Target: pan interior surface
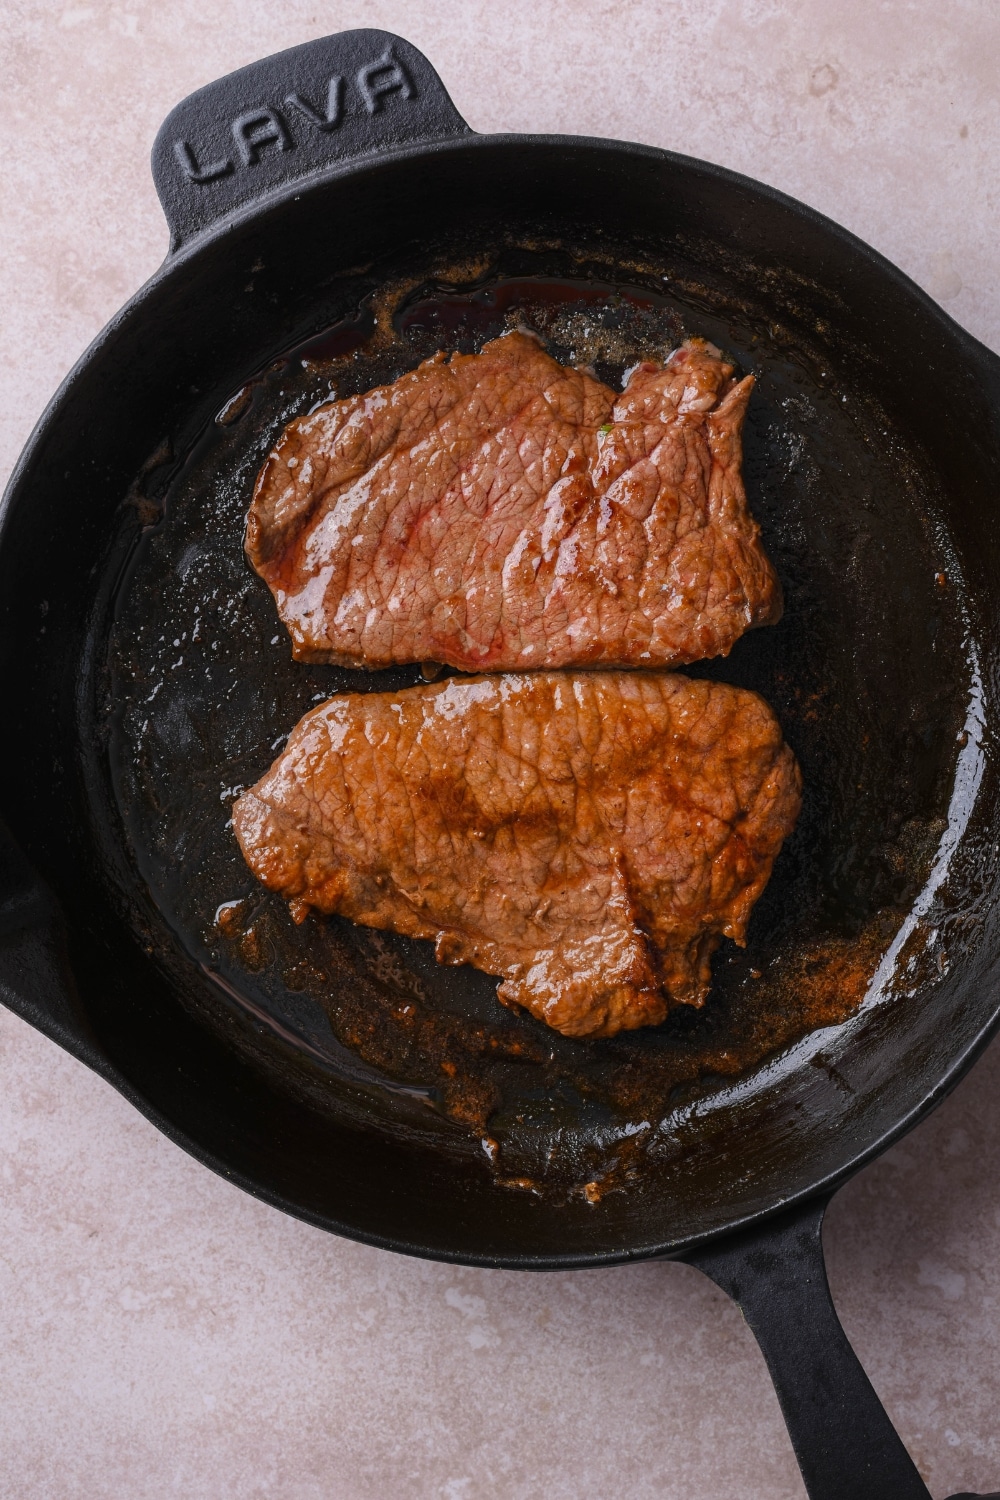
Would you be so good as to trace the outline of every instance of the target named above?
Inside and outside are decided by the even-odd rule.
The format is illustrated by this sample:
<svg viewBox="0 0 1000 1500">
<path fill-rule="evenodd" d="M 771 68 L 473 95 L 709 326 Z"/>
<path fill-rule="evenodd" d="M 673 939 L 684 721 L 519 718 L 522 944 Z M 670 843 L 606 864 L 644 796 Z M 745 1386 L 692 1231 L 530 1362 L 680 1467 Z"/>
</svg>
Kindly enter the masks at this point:
<svg viewBox="0 0 1000 1500">
<path fill-rule="evenodd" d="M 67 908 L 80 987 L 96 1029 L 122 1057 L 146 1030 L 234 1101 L 224 1146 L 249 1186 L 322 1224 L 425 1253 L 554 1264 L 668 1250 L 808 1190 L 895 1126 L 982 1028 L 982 942 L 996 849 L 971 837 L 990 777 L 981 747 L 994 685 L 982 669 L 986 631 L 973 503 L 982 457 L 968 442 L 950 467 L 898 366 L 909 361 L 917 382 L 926 313 L 905 303 L 891 352 L 863 303 L 851 249 L 835 286 L 807 275 L 811 245 L 781 238 L 785 206 L 696 192 L 694 166 L 621 155 L 605 212 L 581 215 L 582 186 L 606 181 L 609 151 L 498 146 L 486 173 L 481 149 L 454 147 L 424 163 L 424 192 L 391 166 L 285 205 L 175 268 L 143 313 L 173 341 L 159 376 L 132 354 L 138 453 L 104 469 L 103 527 L 76 617 L 87 620 L 68 730 L 87 847 L 61 861 L 53 815 L 16 829 Z M 720 948 L 705 1009 L 677 1008 L 662 1027 L 596 1043 L 568 1040 L 500 1006 L 488 975 L 436 965 L 430 946 L 331 918 L 298 926 L 246 870 L 229 826 L 231 800 L 265 771 L 301 714 L 330 693 L 401 689 L 420 680 L 419 668 L 370 673 L 295 663 L 268 590 L 242 557 L 243 524 L 257 470 L 286 421 L 320 403 L 393 379 L 439 349 L 472 350 L 511 326 L 534 328 L 555 355 L 619 387 L 629 366 L 700 334 L 757 378 L 744 437 L 748 498 L 786 592 L 782 623 L 744 636 L 729 657 L 685 670 L 756 689 L 774 708 L 804 771 L 805 807 L 752 919 L 747 949 Z M 165 1064 L 148 1093 L 160 1109 L 170 1097 Z M 166 326 L 181 317 L 191 358 Z"/>
</svg>

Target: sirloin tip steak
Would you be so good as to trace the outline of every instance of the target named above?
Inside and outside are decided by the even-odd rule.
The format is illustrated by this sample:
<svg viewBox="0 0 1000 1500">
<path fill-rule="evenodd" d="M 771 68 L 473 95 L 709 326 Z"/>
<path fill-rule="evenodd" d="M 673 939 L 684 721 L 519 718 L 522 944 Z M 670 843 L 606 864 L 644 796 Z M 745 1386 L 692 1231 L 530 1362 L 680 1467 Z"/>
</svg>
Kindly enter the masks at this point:
<svg viewBox="0 0 1000 1500">
<path fill-rule="evenodd" d="M 799 768 L 768 705 L 751 691 L 663 672 L 548 672 L 460 679 L 389 693 L 337 695 L 305 715 L 268 773 L 233 805 L 234 828 L 245 858 L 259 880 L 288 899 L 299 921 L 312 909 L 433 941 L 439 962 L 468 963 L 502 978 L 498 997 L 571 1036 L 598 1037 L 662 1021 L 673 1003 L 702 1005 L 710 984 L 710 957 L 724 935 L 742 944 L 747 921 L 801 805 Z"/>
<path fill-rule="evenodd" d="M 748 627 L 776 622 L 781 612 L 781 590 L 748 509 L 741 474 L 741 430 L 753 379 L 733 380 L 733 368 L 704 340 L 689 340 L 662 365 L 644 361 L 633 370 L 620 396 L 585 371 L 562 366 L 530 335 L 514 332 L 488 343 L 478 355 L 439 354 L 392 384 L 327 405 L 290 423 L 260 472 L 247 522 L 246 554 L 272 590 L 298 660 L 373 667 L 434 660 L 468 671 L 537 669 L 586 665 L 662 667 L 726 654 Z"/>
</svg>

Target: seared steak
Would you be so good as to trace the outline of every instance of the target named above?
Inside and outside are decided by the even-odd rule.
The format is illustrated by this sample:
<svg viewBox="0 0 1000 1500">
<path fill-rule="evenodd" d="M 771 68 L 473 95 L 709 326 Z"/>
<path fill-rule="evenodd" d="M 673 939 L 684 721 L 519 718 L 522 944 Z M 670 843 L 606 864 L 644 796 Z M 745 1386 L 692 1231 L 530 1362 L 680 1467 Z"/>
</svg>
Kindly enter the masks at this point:
<svg viewBox="0 0 1000 1500">
<path fill-rule="evenodd" d="M 705 341 L 690 340 L 662 366 L 647 362 L 635 367 L 621 396 L 583 371 L 559 365 L 533 337 L 515 332 L 487 344 L 479 355 L 438 355 L 391 385 L 330 404 L 290 423 L 260 473 L 248 519 L 245 550 L 270 587 L 299 659 L 365 667 L 433 660 L 467 670 L 517 670 L 589 665 L 662 667 L 726 654 L 744 630 L 779 619 L 782 594 L 747 507 L 741 475 L 741 429 L 753 379 L 734 382 L 732 367 Z"/>
<path fill-rule="evenodd" d="M 748 916 L 800 811 L 800 771 L 771 710 L 754 692 L 667 673 L 567 672 L 457 679 L 398 692 L 336 696 L 305 715 L 267 775 L 235 802 L 233 820 L 242 851 L 259 880 L 288 899 L 299 921 L 312 909 L 433 941 L 441 963 L 468 963 L 503 978 L 497 994 L 568 1035 L 596 1037 L 662 1021 L 673 1002 L 701 1006 L 710 986 L 710 956 L 724 935 L 742 944 Z"/>
</svg>

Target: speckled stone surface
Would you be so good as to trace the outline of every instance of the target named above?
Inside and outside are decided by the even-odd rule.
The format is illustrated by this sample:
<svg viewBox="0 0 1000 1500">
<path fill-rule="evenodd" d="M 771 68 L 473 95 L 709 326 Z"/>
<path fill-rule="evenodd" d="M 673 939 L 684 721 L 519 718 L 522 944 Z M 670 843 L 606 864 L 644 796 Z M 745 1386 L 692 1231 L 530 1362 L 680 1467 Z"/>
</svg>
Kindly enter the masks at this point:
<svg viewBox="0 0 1000 1500">
<path fill-rule="evenodd" d="M 791 1500 L 804 1494 L 760 1355 L 735 1309 L 693 1269 L 668 1265 L 534 1278 L 421 1264 L 336 1240 L 259 1205 L 182 1155 L 104 1084 L 6 1012 L 0 1012 L 0 1489 L 3 1500 L 379 1500 L 388 1495 L 424 1500 Z M 474 128 L 586 132 L 680 148 L 772 182 L 840 220 L 904 267 L 974 334 L 1000 349 L 1000 176 L 1000 10 L 988 0 L 755 0 L 504 0 L 407 0 L 407 4 L 237 0 L 60 4 L 6 0 L 0 11 L 4 128 L 0 191 L 0 469 L 5 475 L 53 388 L 98 329 L 163 256 L 167 239 L 146 166 L 160 118 L 186 92 L 237 66 L 308 38 L 363 24 L 399 31 L 427 53 Z M 994 1047 L 943 1108 L 838 1195 L 826 1231 L 832 1285 L 845 1326 L 935 1496 L 1000 1487 L 1000 1048 Z"/>
</svg>

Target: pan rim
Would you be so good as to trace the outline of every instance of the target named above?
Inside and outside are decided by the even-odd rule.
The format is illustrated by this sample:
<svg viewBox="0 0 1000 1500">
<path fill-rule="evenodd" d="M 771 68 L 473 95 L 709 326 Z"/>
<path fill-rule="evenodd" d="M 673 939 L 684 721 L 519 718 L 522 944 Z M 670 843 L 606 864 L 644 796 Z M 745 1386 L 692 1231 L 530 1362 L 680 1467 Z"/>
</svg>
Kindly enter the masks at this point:
<svg viewBox="0 0 1000 1500">
<path fill-rule="evenodd" d="M 12 469 L 0 500 L 0 548 L 3 544 L 9 514 L 47 430 L 69 392 L 124 325 L 143 312 L 148 300 L 210 248 L 256 221 L 334 183 L 345 182 L 394 165 L 473 150 L 553 148 L 594 151 L 611 157 L 634 156 L 705 176 L 729 187 L 748 191 L 831 236 L 910 296 L 947 336 L 957 340 L 966 356 L 980 362 L 986 375 L 1000 382 L 1000 356 L 969 332 L 893 262 L 836 221 L 779 189 L 720 165 L 663 148 L 602 137 L 522 133 L 479 133 L 470 130 L 467 134 L 378 151 L 332 165 L 267 194 L 228 215 L 168 251 L 158 267 L 119 308 L 82 352 L 58 385 L 34 425 Z"/>
<path fill-rule="evenodd" d="M 379 1249 L 425 1260 L 485 1269 L 540 1272 L 606 1268 L 660 1260 L 683 1260 L 694 1251 L 762 1225 L 773 1218 L 811 1201 L 833 1196 L 843 1185 L 930 1115 L 957 1086 L 1000 1030 L 1000 998 L 996 999 L 993 1014 L 924 1099 L 875 1140 L 834 1171 L 763 1208 L 726 1222 L 723 1226 L 674 1241 L 664 1241 L 614 1249 L 572 1253 L 489 1254 L 442 1249 L 413 1240 L 371 1232 L 311 1210 L 254 1180 L 247 1174 L 227 1164 L 217 1153 L 204 1147 L 155 1107 L 96 1045 L 83 1045 L 78 1039 L 57 1035 L 57 1028 L 9 1007 L 99 1076 L 178 1147 L 222 1179 L 289 1216 L 331 1234 Z"/>
</svg>

